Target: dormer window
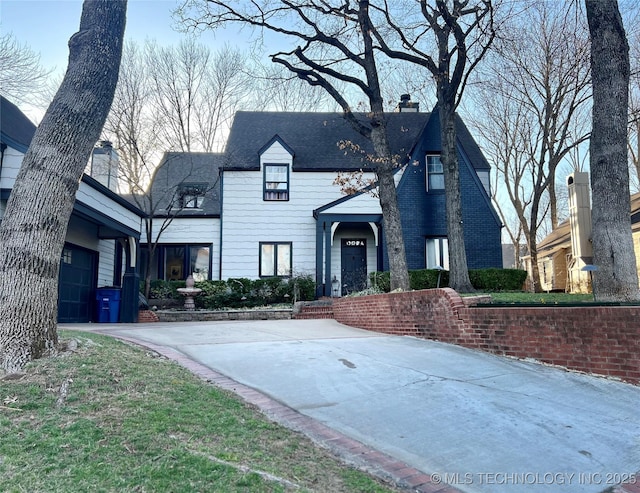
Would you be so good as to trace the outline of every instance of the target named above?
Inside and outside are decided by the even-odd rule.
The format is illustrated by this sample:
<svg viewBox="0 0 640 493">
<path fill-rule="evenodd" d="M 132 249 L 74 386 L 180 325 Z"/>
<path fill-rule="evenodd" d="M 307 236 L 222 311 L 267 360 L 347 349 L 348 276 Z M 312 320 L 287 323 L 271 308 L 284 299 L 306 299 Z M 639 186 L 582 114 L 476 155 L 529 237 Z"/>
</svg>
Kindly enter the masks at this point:
<svg viewBox="0 0 640 493">
<path fill-rule="evenodd" d="M 289 200 L 289 167 L 285 164 L 264 164 L 264 201 L 285 201 Z"/>
<path fill-rule="evenodd" d="M 207 185 L 206 183 L 190 183 L 181 185 L 179 189 L 179 207 L 183 209 L 201 209 L 204 201 L 204 196 L 206 191 Z"/>
</svg>

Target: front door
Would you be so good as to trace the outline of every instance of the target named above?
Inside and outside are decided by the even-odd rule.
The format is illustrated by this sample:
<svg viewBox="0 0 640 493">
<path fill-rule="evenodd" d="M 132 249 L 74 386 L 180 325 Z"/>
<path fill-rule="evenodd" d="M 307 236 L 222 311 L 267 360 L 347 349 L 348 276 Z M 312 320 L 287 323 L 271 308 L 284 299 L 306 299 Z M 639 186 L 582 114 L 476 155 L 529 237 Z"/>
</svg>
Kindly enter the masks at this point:
<svg viewBox="0 0 640 493">
<path fill-rule="evenodd" d="M 342 239 L 341 252 L 341 268 L 342 290 L 342 295 L 346 295 L 350 293 L 360 291 L 366 289 L 367 285 L 366 239 Z"/>
</svg>

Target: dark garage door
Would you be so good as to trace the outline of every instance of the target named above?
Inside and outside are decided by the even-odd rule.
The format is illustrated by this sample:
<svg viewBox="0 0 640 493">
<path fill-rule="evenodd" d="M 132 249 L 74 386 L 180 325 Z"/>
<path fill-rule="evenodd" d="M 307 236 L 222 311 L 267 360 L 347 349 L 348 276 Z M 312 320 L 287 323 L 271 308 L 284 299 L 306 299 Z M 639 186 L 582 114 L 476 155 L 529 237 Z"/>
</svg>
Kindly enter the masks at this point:
<svg viewBox="0 0 640 493">
<path fill-rule="evenodd" d="M 63 250 L 60 272 L 59 285 L 58 322 L 73 322 L 84 323 L 92 320 L 94 302 L 93 297 L 95 291 L 97 271 L 97 252 L 66 244 Z"/>
</svg>

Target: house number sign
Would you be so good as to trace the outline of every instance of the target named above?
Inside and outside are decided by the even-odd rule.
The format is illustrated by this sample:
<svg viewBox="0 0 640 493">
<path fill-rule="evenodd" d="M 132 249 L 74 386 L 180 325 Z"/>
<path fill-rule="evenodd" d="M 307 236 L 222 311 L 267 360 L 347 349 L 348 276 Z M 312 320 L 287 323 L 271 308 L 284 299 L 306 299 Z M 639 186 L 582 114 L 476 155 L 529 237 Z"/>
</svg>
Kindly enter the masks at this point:
<svg viewBox="0 0 640 493">
<path fill-rule="evenodd" d="M 365 246 L 365 240 L 346 240 L 345 243 L 346 246 L 355 246 L 353 247 L 360 246 Z"/>
</svg>

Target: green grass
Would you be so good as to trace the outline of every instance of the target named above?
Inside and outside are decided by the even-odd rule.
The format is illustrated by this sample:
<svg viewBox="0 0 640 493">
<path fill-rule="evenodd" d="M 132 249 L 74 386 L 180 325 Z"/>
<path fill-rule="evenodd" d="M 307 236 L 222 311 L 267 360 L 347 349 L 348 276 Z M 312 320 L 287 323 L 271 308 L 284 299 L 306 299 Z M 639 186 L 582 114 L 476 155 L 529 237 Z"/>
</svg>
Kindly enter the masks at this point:
<svg viewBox="0 0 640 493">
<path fill-rule="evenodd" d="M 578 303 L 593 302 L 593 294 L 587 294 L 553 293 L 509 292 L 492 292 L 490 293 L 471 293 L 464 296 L 476 296 L 480 294 L 486 294 L 491 296 L 491 303 L 515 303 L 538 304 L 573 304 Z"/>
<path fill-rule="evenodd" d="M 317 447 L 304 436 L 273 423 L 232 394 L 207 384 L 176 364 L 140 349 L 100 335 L 62 331 L 61 339 L 79 343 L 74 351 L 32 363 L 21 380 L 0 382 L 0 492 L 278 492 L 293 491 L 344 492 L 387 492 L 396 490 L 368 475 L 343 464 L 324 449 Z"/>
</svg>

